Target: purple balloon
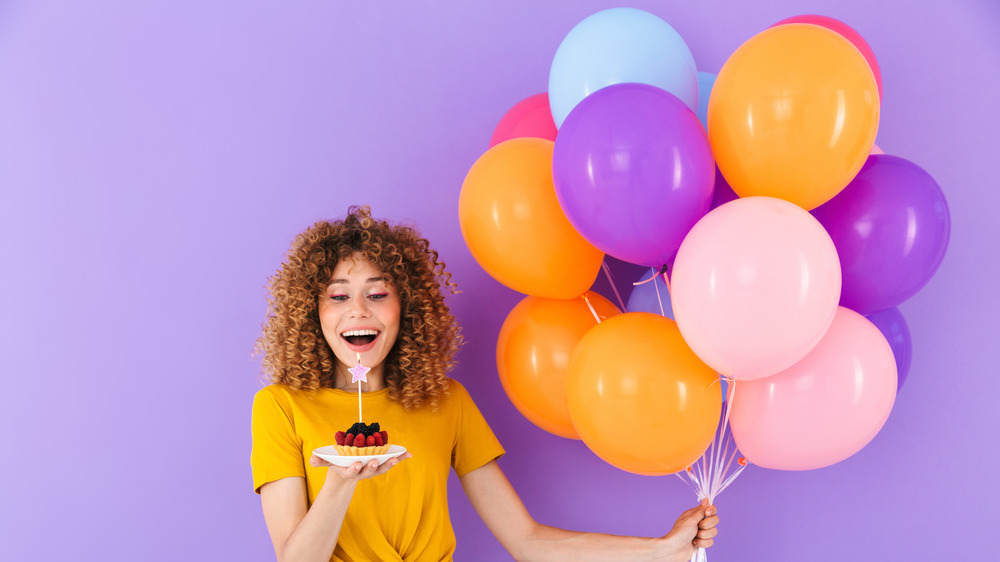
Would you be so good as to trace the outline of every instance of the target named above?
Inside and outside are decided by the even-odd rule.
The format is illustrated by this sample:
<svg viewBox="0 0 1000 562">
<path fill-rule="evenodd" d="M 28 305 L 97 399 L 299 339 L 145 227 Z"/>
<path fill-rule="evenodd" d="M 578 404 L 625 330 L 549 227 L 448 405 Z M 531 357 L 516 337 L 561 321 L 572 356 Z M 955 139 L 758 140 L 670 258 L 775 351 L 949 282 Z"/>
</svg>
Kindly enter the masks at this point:
<svg viewBox="0 0 1000 562">
<path fill-rule="evenodd" d="M 840 304 L 864 315 L 894 307 L 916 294 L 935 273 L 944 257 L 950 234 L 950 215 L 944 195 L 932 177 L 917 165 L 902 158 L 888 155 L 871 155 L 852 182 L 834 198 L 812 211 L 833 239 L 841 261 L 843 280 Z"/>
<path fill-rule="evenodd" d="M 716 167 L 715 181 L 714 188 L 713 198 L 710 209 L 714 209 L 725 203 L 740 198 L 738 196 L 725 179 L 720 170 Z"/>
<path fill-rule="evenodd" d="M 868 315 L 865 317 L 874 324 L 886 338 L 892 350 L 896 362 L 898 379 L 897 386 L 897 393 L 902 386 L 910 368 L 912 356 L 912 343 L 908 326 L 901 312 L 896 307 Z"/>
<path fill-rule="evenodd" d="M 628 262 L 658 268 L 671 261 L 686 233 L 708 210 L 712 200 L 715 177 L 714 161 L 705 131 L 694 113 L 675 96 L 661 89 L 643 84 L 625 83 L 605 87 L 587 96 L 568 115 L 556 138 L 553 157 L 553 175 L 557 197 L 566 216 L 580 234 L 605 253 Z"/>
</svg>

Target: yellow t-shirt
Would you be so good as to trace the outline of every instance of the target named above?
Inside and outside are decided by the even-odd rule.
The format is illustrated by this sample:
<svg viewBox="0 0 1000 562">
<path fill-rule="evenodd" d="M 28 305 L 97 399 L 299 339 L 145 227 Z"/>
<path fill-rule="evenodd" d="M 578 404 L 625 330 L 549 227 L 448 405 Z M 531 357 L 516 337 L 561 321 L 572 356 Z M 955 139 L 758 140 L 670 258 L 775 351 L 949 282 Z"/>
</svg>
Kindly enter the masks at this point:
<svg viewBox="0 0 1000 562">
<path fill-rule="evenodd" d="M 388 389 L 362 394 L 364 422 L 378 422 L 387 433 L 390 443 L 403 446 L 414 455 L 384 475 L 358 483 L 348 510 L 331 561 L 343 562 L 421 560 L 451 560 L 455 547 L 455 536 L 450 522 L 446 492 L 449 466 L 461 476 L 503 455 L 504 450 L 467 392 L 457 381 L 450 380 L 449 395 L 441 399 L 437 413 L 427 407 L 409 412 L 388 397 Z M 324 482 L 328 469 L 312 467 L 308 462 L 314 448 L 334 444 L 334 433 L 345 430 L 358 420 L 358 393 L 325 388 L 314 392 L 292 390 L 284 385 L 269 385 L 255 395 L 252 414 L 252 446 L 251 461 L 255 492 L 265 483 L 288 477 L 305 477 L 307 486 L 308 501 L 311 506 Z"/>
</svg>

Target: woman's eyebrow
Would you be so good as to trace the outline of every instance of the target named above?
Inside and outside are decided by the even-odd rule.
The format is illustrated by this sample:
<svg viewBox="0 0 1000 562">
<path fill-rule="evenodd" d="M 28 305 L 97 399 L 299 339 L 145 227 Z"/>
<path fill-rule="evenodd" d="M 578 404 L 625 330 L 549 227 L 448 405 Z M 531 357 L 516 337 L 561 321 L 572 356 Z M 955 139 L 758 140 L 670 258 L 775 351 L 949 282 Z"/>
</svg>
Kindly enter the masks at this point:
<svg viewBox="0 0 1000 562">
<path fill-rule="evenodd" d="M 371 283 L 384 282 L 386 281 L 385 277 L 373 277 L 368 279 L 364 282 L 369 284 Z M 349 280 L 345 279 L 335 279 L 330 282 L 329 286 L 330 285 L 345 284 L 349 284 Z"/>
</svg>

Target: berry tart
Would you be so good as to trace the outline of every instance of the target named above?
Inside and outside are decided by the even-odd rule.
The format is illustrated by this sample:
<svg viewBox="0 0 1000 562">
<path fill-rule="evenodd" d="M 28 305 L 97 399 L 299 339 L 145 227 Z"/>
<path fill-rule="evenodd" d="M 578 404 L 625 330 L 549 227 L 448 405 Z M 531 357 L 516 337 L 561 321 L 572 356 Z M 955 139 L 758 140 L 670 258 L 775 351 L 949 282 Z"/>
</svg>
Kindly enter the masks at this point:
<svg viewBox="0 0 1000 562">
<path fill-rule="evenodd" d="M 343 456 L 361 456 L 378 455 L 386 453 L 390 447 L 387 437 L 387 432 L 380 429 L 378 422 L 370 424 L 355 423 L 346 431 L 336 431 L 335 438 L 336 443 L 335 447 L 338 453 Z"/>
</svg>

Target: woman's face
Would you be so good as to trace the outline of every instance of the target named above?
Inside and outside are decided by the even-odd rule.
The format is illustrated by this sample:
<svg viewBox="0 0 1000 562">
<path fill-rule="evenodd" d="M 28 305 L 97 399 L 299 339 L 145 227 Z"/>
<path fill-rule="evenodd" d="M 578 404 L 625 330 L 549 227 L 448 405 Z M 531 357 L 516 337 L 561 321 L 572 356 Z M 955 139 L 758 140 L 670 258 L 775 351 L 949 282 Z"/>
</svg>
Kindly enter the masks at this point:
<svg viewBox="0 0 1000 562">
<path fill-rule="evenodd" d="M 357 363 L 359 353 L 363 365 L 372 368 L 375 373 L 381 373 L 382 364 L 395 343 L 399 330 L 401 306 L 397 291 L 385 281 L 383 273 L 360 254 L 339 261 L 325 292 L 319 296 L 318 308 L 322 331 L 326 340 L 341 364 L 352 367 Z"/>
</svg>

